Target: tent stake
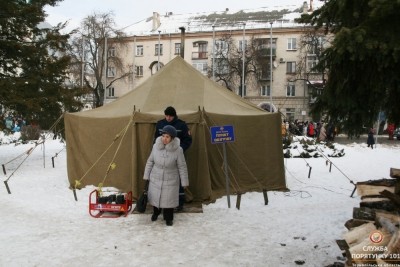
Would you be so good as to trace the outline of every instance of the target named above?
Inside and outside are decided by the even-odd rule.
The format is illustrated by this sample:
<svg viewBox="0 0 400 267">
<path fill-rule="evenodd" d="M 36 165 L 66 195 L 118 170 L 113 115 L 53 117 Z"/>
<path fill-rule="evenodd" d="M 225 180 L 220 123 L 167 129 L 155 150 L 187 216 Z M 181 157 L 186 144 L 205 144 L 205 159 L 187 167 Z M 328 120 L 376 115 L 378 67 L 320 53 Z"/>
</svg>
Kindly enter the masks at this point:
<svg viewBox="0 0 400 267">
<path fill-rule="evenodd" d="M 312 167 L 310 165 L 309 168 L 308 178 L 310 178 Z"/>
<path fill-rule="evenodd" d="M 11 194 L 11 192 L 8 185 L 7 181 L 4 181 L 4 183 L 8 192 L 8 194 Z"/>
<path fill-rule="evenodd" d="M 332 162 L 330 162 L 330 167 L 329 172 L 331 172 L 332 164 Z"/>
<path fill-rule="evenodd" d="M 268 205 L 268 201 L 267 190 L 264 189 L 263 192 L 264 199 L 265 205 Z"/>
<path fill-rule="evenodd" d="M 54 162 L 54 157 L 52 157 L 52 163 L 53 169 L 55 167 Z"/>
<path fill-rule="evenodd" d="M 6 171 L 5 166 L 3 163 L 2 166 L 4 175 L 6 175 Z"/>
<path fill-rule="evenodd" d="M 350 196 L 351 197 L 353 197 L 354 192 L 355 194 L 356 189 L 356 185 L 354 185 L 354 188 Z"/>
<path fill-rule="evenodd" d="M 77 190 L 73 189 L 73 193 L 74 195 L 75 201 L 79 201 L 77 199 L 76 191 Z"/>
<path fill-rule="evenodd" d="M 236 203 L 236 207 L 239 211 L 240 209 L 241 199 L 241 195 L 243 194 L 239 193 L 237 195 Z"/>
</svg>

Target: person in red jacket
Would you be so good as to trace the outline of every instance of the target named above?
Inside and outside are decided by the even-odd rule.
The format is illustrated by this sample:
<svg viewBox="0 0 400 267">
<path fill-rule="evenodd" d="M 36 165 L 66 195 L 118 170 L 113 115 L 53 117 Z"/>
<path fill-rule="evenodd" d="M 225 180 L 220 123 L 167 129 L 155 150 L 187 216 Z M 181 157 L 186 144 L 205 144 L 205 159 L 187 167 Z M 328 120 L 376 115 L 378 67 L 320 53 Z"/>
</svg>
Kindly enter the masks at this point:
<svg viewBox="0 0 400 267">
<path fill-rule="evenodd" d="M 308 129 L 307 133 L 309 137 L 314 137 L 315 133 L 314 125 L 312 121 L 311 122 L 310 121 L 308 125 Z"/>
<path fill-rule="evenodd" d="M 392 123 L 389 123 L 387 129 L 389 137 L 389 140 L 393 140 L 395 138 L 393 138 L 395 127 L 396 126 Z"/>
</svg>

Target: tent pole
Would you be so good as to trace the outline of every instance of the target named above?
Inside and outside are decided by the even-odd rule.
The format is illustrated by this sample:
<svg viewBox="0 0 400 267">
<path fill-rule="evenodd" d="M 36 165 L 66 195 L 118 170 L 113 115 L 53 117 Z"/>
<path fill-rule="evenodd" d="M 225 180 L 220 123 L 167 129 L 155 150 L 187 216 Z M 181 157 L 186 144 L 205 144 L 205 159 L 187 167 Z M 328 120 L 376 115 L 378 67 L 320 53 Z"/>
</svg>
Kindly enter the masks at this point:
<svg viewBox="0 0 400 267">
<path fill-rule="evenodd" d="M 230 185 L 228 174 L 227 164 L 226 147 L 225 143 L 223 143 L 223 148 L 224 164 L 224 169 L 226 180 L 226 190 L 227 196 L 228 208 L 230 208 L 230 198 L 229 183 Z"/>
</svg>

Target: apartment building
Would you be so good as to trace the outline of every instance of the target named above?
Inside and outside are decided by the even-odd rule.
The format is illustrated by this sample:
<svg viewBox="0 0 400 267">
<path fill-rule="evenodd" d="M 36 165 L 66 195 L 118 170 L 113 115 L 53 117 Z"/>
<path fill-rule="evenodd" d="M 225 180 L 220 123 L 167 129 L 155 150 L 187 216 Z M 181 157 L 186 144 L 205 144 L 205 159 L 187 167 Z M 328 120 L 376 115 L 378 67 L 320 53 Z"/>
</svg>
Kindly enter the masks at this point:
<svg viewBox="0 0 400 267">
<path fill-rule="evenodd" d="M 209 13 L 175 15 L 170 12 L 162 16 L 156 12 L 149 18 L 130 26 L 125 30 L 129 36 L 124 38 L 125 50 L 117 50 L 123 54 L 125 64 L 129 66 L 133 74 L 116 81 L 108 89 L 106 95 L 106 102 L 112 101 L 120 96 L 137 87 L 154 74 L 176 56 L 181 56 L 196 69 L 213 80 L 218 81 L 215 74 L 223 72 L 228 66 L 223 64 L 218 53 L 227 47 L 226 39 L 229 35 L 230 45 L 236 47 L 239 52 L 252 42 L 265 59 L 257 68 L 257 73 L 248 74 L 243 81 L 240 77 L 244 70 L 239 68 L 232 84 L 231 90 L 251 102 L 267 110 L 272 106 L 274 111 L 280 111 L 288 120 L 311 120 L 309 112 L 316 95 L 322 91 L 318 86 L 322 84 L 324 79 L 323 74 L 311 70 L 318 61 L 314 45 L 308 47 L 304 43 L 310 28 L 294 22 L 294 18 L 299 17 L 301 13 L 309 11 L 306 1 L 303 6 L 292 11 L 285 9 L 278 11 L 266 8 L 236 12 L 229 11 Z M 115 67 L 108 65 L 107 79 L 112 79 L 117 75 Z M 109 49 L 114 50 L 113 43 L 109 42 Z"/>
</svg>

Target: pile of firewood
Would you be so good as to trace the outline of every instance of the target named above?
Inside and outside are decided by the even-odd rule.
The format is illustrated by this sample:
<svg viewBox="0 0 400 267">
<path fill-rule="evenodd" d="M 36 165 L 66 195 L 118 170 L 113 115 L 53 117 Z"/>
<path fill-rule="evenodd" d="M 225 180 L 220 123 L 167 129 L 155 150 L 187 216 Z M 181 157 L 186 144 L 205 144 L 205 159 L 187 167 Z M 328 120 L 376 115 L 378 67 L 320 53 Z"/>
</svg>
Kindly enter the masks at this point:
<svg viewBox="0 0 400 267">
<path fill-rule="evenodd" d="M 400 169 L 390 168 L 390 177 L 394 179 L 384 179 L 371 181 L 359 182 L 356 185 L 357 193 L 361 198 L 360 207 L 353 208 L 353 218 L 346 222 L 345 226 L 349 231 L 345 233 L 343 239 L 336 241 L 343 254 L 347 259 L 346 266 L 400 266 L 400 232 L 399 228 L 400 222 Z"/>
</svg>

